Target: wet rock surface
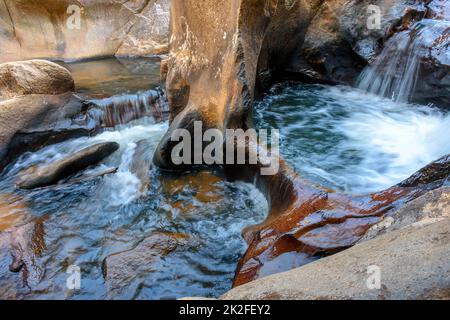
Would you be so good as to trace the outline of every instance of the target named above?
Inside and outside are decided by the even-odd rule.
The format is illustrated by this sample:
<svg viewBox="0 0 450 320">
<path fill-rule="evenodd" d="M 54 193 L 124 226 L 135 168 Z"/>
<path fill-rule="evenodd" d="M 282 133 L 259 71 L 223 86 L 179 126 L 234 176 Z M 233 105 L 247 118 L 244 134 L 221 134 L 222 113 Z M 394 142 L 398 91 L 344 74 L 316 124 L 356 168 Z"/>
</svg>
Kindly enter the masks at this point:
<svg viewBox="0 0 450 320">
<path fill-rule="evenodd" d="M 151 117 L 157 122 L 164 121 L 167 117 L 167 105 L 164 93 L 159 89 L 133 95 L 116 96 L 104 99 L 88 100 L 71 93 L 67 93 L 60 95 L 27 95 L 0 102 L 0 172 L 7 165 L 15 160 L 23 153 L 36 151 L 40 148 L 74 138 L 96 134 L 104 128 L 124 124 L 142 117 Z"/>
<path fill-rule="evenodd" d="M 31 189 L 43 187 L 54 184 L 61 180 L 74 174 L 92 165 L 96 164 L 119 149 L 120 145 L 115 142 L 107 142 L 94 145 L 86 148 L 74 154 L 50 164 L 31 168 L 19 174 L 19 178 L 17 182 L 17 187 L 24 189 Z"/>
<path fill-rule="evenodd" d="M 28 95 L 0 102 L 0 171 L 4 169 L 5 165 L 14 160 L 23 153 L 29 151 L 35 151 L 42 147 L 53 143 L 57 143 L 67 139 L 88 135 L 93 132 L 96 127 L 95 121 L 85 116 L 83 101 L 71 93 L 67 93 L 60 95 Z"/>
<path fill-rule="evenodd" d="M 147 274 L 151 275 L 152 270 L 158 270 L 158 265 L 159 261 L 177 249 L 182 249 L 189 241 L 189 236 L 181 234 L 162 232 L 156 232 L 146 238 L 133 249 L 113 254 L 105 258 L 102 268 L 107 287 L 108 296 L 113 297 L 119 297 L 124 288 L 130 288 L 135 277 L 143 272 Z"/>
<path fill-rule="evenodd" d="M 26 221 L 29 211 L 26 205 L 22 202 L 23 200 L 21 196 L 14 194 L 0 194 L 0 233 L 12 228 Z"/>
<path fill-rule="evenodd" d="M 41 257 L 46 249 L 44 223 L 45 218 L 39 218 L 36 220 L 21 226 L 15 227 L 4 232 L 0 233 L 0 285 L 6 289 L 2 291 L 2 298 L 7 299 L 16 299 L 17 296 L 25 293 L 36 287 L 44 276 L 44 269 L 42 264 Z M 15 282 L 15 286 L 10 285 Z"/>
<path fill-rule="evenodd" d="M 381 235 L 401 229 L 411 225 L 425 225 L 435 223 L 441 221 L 450 219 L 450 187 L 443 187 L 429 192 L 405 205 L 400 209 L 390 214 L 379 223 L 373 226 L 361 240 L 361 241 L 365 241 L 373 239 Z"/>
<path fill-rule="evenodd" d="M 244 230 L 244 237 L 249 244 L 248 250 L 238 265 L 234 285 L 238 286 L 267 275 L 301 266 L 316 260 L 336 253 L 351 247 L 361 239 L 372 226 L 394 211 L 401 208 L 411 201 L 426 193 L 443 185 L 442 176 L 450 176 L 448 168 L 434 165 L 442 162 L 442 158 L 426 168 L 435 168 L 434 173 L 428 172 L 430 177 L 439 177 L 434 180 L 428 179 L 426 184 L 415 186 L 395 186 L 384 191 L 367 195 L 357 196 L 335 193 L 314 188 L 297 175 L 289 172 L 287 167 L 276 177 L 259 177 L 257 181 L 270 199 L 275 199 L 281 203 L 273 202 L 270 214 L 264 223 Z"/>
<path fill-rule="evenodd" d="M 450 273 L 450 221 L 446 220 L 429 225 L 412 226 L 385 234 L 357 245 L 340 253 L 291 271 L 267 277 L 234 289 L 221 297 L 226 300 L 255 299 L 291 300 L 352 299 L 400 300 L 407 299 L 449 299 Z M 372 289 L 368 285 L 371 275 L 368 271 L 371 266 L 380 271 L 380 289 Z"/>
<path fill-rule="evenodd" d="M 18 96 L 32 94 L 42 94 L 55 95 L 74 91 L 75 85 L 70 72 L 66 69 L 52 62 L 44 60 L 32 60 L 28 61 L 23 61 L 6 63 L 0 64 L 0 101 L 10 99 Z"/>
<path fill-rule="evenodd" d="M 417 102 L 423 104 L 433 103 L 439 107 L 447 109 L 449 104 L 450 82 L 450 60 L 448 56 L 448 40 L 450 36 L 450 14 L 448 10 L 449 4 L 438 1 L 411 1 L 402 6 L 394 6 L 393 9 L 396 14 L 400 13 L 402 18 L 392 25 L 383 42 L 378 54 L 360 76 L 357 83 L 358 87 L 369 92 L 392 99 L 399 102 Z"/>
</svg>

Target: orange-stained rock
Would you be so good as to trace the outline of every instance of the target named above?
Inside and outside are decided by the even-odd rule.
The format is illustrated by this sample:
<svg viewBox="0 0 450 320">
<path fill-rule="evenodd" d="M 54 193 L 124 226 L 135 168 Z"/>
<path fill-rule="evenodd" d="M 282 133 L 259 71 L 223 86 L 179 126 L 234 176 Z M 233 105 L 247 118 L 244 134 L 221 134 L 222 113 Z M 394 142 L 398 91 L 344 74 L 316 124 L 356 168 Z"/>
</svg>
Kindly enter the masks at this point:
<svg viewBox="0 0 450 320">
<path fill-rule="evenodd" d="M 23 222 L 29 212 L 28 208 L 20 196 L 12 194 L 0 194 L 0 232 L 3 232 L 16 226 L 21 222 Z"/>
<path fill-rule="evenodd" d="M 162 193 L 169 199 L 174 199 L 171 202 L 171 206 L 175 209 L 179 210 L 181 213 L 188 214 L 195 211 L 196 206 L 200 203 L 206 204 L 220 201 L 224 196 L 224 192 L 223 187 L 219 184 L 222 180 L 220 177 L 208 171 L 202 171 L 198 172 L 194 172 L 180 176 L 167 176 L 161 177 L 160 181 L 162 188 Z M 193 201 L 187 202 L 183 199 L 177 200 L 176 196 L 185 190 L 186 190 L 192 194 Z"/>
<path fill-rule="evenodd" d="M 289 170 L 283 169 L 280 174 L 279 178 L 285 174 L 283 179 L 290 187 L 279 189 L 275 184 L 262 181 L 264 189 L 269 190 L 268 199 L 277 198 L 287 190 L 290 197 L 281 207 L 272 205 L 270 214 L 266 221 L 260 225 L 251 227 L 244 231 L 244 237 L 249 244 L 249 248 L 239 263 L 234 282 L 234 286 L 238 286 L 265 276 L 287 270 L 304 265 L 319 258 L 330 255 L 352 246 L 360 240 L 372 226 L 391 213 L 430 190 L 440 188 L 450 175 L 450 154 L 429 165 L 398 185 L 381 192 L 363 196 L 353 196 L 335 193 L 331 193 L 310 187 L 296 174 L 289 176 Z"/>
</svg>

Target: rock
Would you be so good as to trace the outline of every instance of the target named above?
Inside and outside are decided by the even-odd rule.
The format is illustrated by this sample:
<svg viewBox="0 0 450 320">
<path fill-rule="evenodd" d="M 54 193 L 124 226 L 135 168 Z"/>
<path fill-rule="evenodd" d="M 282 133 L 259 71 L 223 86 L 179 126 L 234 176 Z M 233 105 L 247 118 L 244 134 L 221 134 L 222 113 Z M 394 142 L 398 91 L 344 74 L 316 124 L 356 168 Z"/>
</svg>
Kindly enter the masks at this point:
<svg viewBox="0 0 450 320">
<path fill-rule="evenodd" d="M 125 37 L 121 45 L 115 54 L 118 56 L 143 56 L 151 54 L 157 55 L 169 52 L 169 36 L 170 0 L 153 0 L 151 1 L 147 1 L 148 4 L 143 8 L 137 17 L 135 22 Z"/>
<path fill-rule="evenodd" d="M 10 99 L 18 96 L 32 94 L 42 94 L 55 95 L 64 93 L 74 91 L 75 87 L 74 81 L 69 71 L 63 67 L 51 62 L 43 60 L 31 60 L 27 61 L 13 62 L 0 64 L 0 100 Z"/>
<path fill-rule="evenodd" d="M 55 186 L 54 184 L 47 187 L 54 189 L 52 190 L 59 189 L 70 187 L 79 184 L 85 183 L 105 176 L 117 173 L 118 169 L 117 167 L 113 167 L 98 172 L 87 174 L 89 175 L 83 175 L 79 178 L 74 179 L 70 179 L 67 183 L 62 183 Z"/>
<path fill-rule="evenodd" d="M 20 155 L 26 152 L 33 152 L 43 147 L 70 139 L 96 134 L 106 127 L 112 127 L 119 124 L 124 124 L 144 116 L 152 116 L 157 123 L 167 118 L 167 105 L 164 93 L 160 88 L 132 96 L 122 96 L 96 100 L 85 100 L 71 93 L 59 95 L 27 95 L 0 102 L 0 172 L 10 163 L 17 159 Z"/>
<path fill-rule="evenodd" d="M 422 0 L 362 0 L 364 1 L 356 0 L 347 1 L 337 0 L 335 2 L 337 25 L 341 39 L 350 45 L 354 52 L 366 61 L 370 61 L 379 53 L 383 46 L 384 41 L 394 33 L 411 24 L 415 21 L 423 18 L 427 10 Z M 371 22 L 376 22 L 370 17 L 375 17 L 377 11 L 368 7 L 373 4 L 379 8 L 380 18 L 380 25 L 376 26 Z"/>
<path fill-rule="evenodd" d="M 99 162 L 119 149 L 120 145 L 115 142 L 107 142 L 94 145 L 68 156 L 51 164 L 30 168 L 19 174 L 19 178 L 17 182 L 17 187 L 24 189 L 31 189 L 43 187 L 54 184 L 63 179 Z"/>
<path fill-rule="evenodd" d="M 321 80 L 325 80 L 337 83 L 352 83 L 355 78 L 366 64 L 352 49 L 351 45 L 345 41 L 342 35 L 339 24 L 340 13 L 345 1 L 324 1 L 315 16 L 307 28 L 303 45 L 297 47 L 297 52 L 292 60 L 289 70 L 301 73 L 305 73 L 304 61 L 316 72 L 322 75 Z M 356 8 L 352 7 L 353 11 Z"/>
<path fill-rule="evenodd" d="M 128 287 L 139 274 L 143 274 L 150 275 L 154 270 L 158 261 L 177 249 L 187 244 L 189 237 L 185 235 L 165 232 L 155 232 L 140 243 L 133 249 L 109 255 L 104 261 L 102 268 L 108 291 L 108 296 L 115 297 Z"/>
<path fill-rule="evenodd" d="M 40 218 L 35 221 L 26 224 L 12 229 L 0 234 L 0 294 L 2 298 L 11 299 L 16 299 L 20 296 L 27 293 L 33 288 L 37 286 L 44 276 L 44 270 L 41 264 L 40 258 L 46 249 L 44 223 L 46 218 Z"/>
<path fill-rule="evenodd" d="M 450 169 L 445 165 L 448 155 L 432 163 L 405 181 L 416 181 L 415 177 L 421 176 L 420 183 L 402 183 L 386 190 L 368 195 L 355 196 L 317 189 L 303 180 L 299 176 L 289 172 L 288 168 L 282 167 L 278 175 L 266 177 L 256 175 L 256 184 L 266 195 L 272 208 L 265 222 L 248 228 L 244 231 L 244 237 L 250 246 L 238 264 L 234 281 L 234 286 L 238 286 L 265 276 L 305 265 L 319 259 L 339 252 L 352 246 L 362 239 L 372 226 L 380 222 L 385 224 L 391 221 L 390 214 L 430 191 L 441 187 L 450 175 Z"/>
<path fill-rule="evenodd" d="M 325 78 L 329 76 L 340 81 L 346 81 L 355 77 L 355 58 L 364 61 L 371 53 L 355 52 L 357 44 L 352 37 L 359 37 L 359 30 L 353 30 L 349 15 L 341 22 L 340 9 L 351 11 L 351 7 L 345 7 L 348 3 L 361 4 L 360 9 L 352 13 L 354 19 L 366 18 L 369 1 L 308 1 L 310 6 L 290 1 L 275 1 L 261 2 L 248 0 L 215 2 L 203 1 L 200 7 L 196 1 L 172 2 L 171 19 L 172 38 L 170 55 L 167 65 L 167 94 L 171 112 L 170 128 L 155 152 L 154 163 L 163 170 L 180 172 L 191 170 L 192 165 L 177 165 L 172 162 L 171 151 L 178 142 L 171 141 L 171 134 L 178 129 L 185 129 L 193 135 L 195 121 L 201 121 L 204 129 L 215 128 L 220 130 L 252 127 L 252 108 L 258 85 L 271 78 L 271 74 L 280 73 L 289 66 L 290 56 L 304 48 L 302 38 L 298 33 L 304 32 L 307 40 L 309 31 L 318 31 L 317 39 L 311 36 L 314 45 L 324 45 L 323 50 L 317 51 L 331 63 L 320 70 L 314 70 Z M 294 268 L 349 248 L 359 241 L 371 227 L 388 214 L 430 190 L 440 187 L 449 173 L 445 165 L 431 164 L 431 173 L 426 173 L 420 183 L 400 185 L 373 194 L 356 196 L 334 192 L 313 186 L 281 161 L 279 172 L 271 176 L 261 176 L 259 170 L 264 164 L 238 166 L 226 165 L 224 170 L 233 178 L 253 182 L 266 196 L 270 205 L 270 213 L 265 223 L 246 229 L 243 236 L 249 244 L 249 248 L 237 267 L 234 285 L 240 285 L 266 275 Z M 392 10 L 389 27 L 402 28 L 414 14 L 410 15 L 401 10 L 407 8 L 401 0 L 386 0 L 386 6 Z M 339 70 L 340 55 L 347 57 L 353 52 L 352 58 Z M 307 30 L 301 19 L 319 19 L 311 22 L 311 30 Z M 387 29 L 372 36 L 377 39 L 384 37 Z M 249 143 L 248 153 L 254 152 L 259 147 Z M 308 69 L 307 61 L 302 61 L 303 67 Z M 329 63 L 319 57 L 320 62 Z"/>
<path fill-rule="evenodd" d="M 320 81 L 326 80 L 335 83 L 354 84 L 363 68 L 380 53 L 386 40 L 394 33 L 417 19 L 423 18 L 426 12 L 426 8 L 421 0 L 340 0 L 322 1 L 316 14 L 307 28 L 303 43 L 299 44 L 296 52 L 289 61 L 288 70 L 293 73 L 303 74 L 306 78 L 311 71 L 308 65 L 315 71 L 323 76 L 314 78 Z M 368 27 L 377 12 L 370 8 L 371 5 L 380 9 L 380 26 Z"/>
<path fill-rule="evenodd" d="M 0 2 L 0 26 L 3 31 L 0 35 L 0 60 L 9 61 L 20 59 L 40 58 L 61 59 L 69 60 L 119 55 L 145 55 L 158 54 L 166 50 L 168 42 L 168 28 L 169 6 L 170 0 L 134 0 L 130 1 L 104 0 L 95 1 L 87 0 L 74 1 L 68 0 L 9 0 Z"/>
<path fill-rule="evenodd" d="M 58 143 L 67 139 L 74 138 L 91 134 L 98 128 L 98 123 L 87 114 L 84 106 L 84 102 L 70 92 L 62 95 L 28 95 L 0 102 L 0 171 L 2 171 L 7 164 L 13 161 L 24 152 L 35 151 L 44 146 L 55 143 Z"/>
<path fill-rule="evenodd" d="M 429 224 L 448 219 L 450 219 L 450 187 L 443 187 L 438 189 L 431 191 L 412 201 L 383 219 L 383 221 L 373 226 L 361 240 L 362 241 L 366 241 L 387 233 L 412 225 L 422 225 Z"/>
<path fill-rule="evenodd" d="M 391 16 L 398 17 L 396 21 L 389 23 L 390 27 L 379 43 L 378 55 L 372 57 L 368 66 L 359 77 L 357 84 L 359 88 L 384 97 L 400 102 L 417 102 L 425 105 L 432 103 L 439 107 L 448 108 L 450 101 L 449 97 L 450 91 L 450 61 L 448 53 L 448 48 L 450 12 L 446 13 L 432 2 L 428 1 L 400 1 L 397 5 L 393 6 L 389 12 Z M 354 35 L 360 39 L 361 33 Z"/>
<path fill-rule="evenodd" d="M 284 61 L 294 48 L 304 25 L 302 18 L 309 17 L 313 10 L 302 1 L 259 1 L 239 0 L 238 3 L 229 0 L 218 3 L 212 0 L 204 1 L 200 7 L 195 0 L 189 0 L 182 2 L 173 1 L 171 9 L 171 27 L 172 33 L 171 50 L 167 66 L 166 86 L 172 121 L 169 131 L 162 140 L 155 154 L 155 163 L 162 168 L 168 170 L 180 170 L 170 160 L 171 150 L 175 145 L 170 138 L 171 133 L 178 128 L 193 130 L 193 124 L 196 120 L 202 121 L 204 130 L 211 128 L 225 129 L 246 127 L 251 121 L 249 118 L 255 94 L 258 70 L 271 70 L 280 67 L 276 61 Z"/>
<path fill-rule="evenodd" d="M 436 183 L 443 184 L 448 177 L 450 172 L 450 154 L 449 154 L 435 161 L 421 169 L 404 181 L 399 184 L 399 186 L 404 187 L 416 187 L 422 185 L 426 185 L 434 182 Z"/>
<path fill-rule="evenodd" d="M 369 241 L 364 242 L 333 256 L 312 263 L 303 267 L 280 274 L 270 276 L 236 288 L 225 294 L 221 299 L 228 300 L 264 300 L 268 299 L 279 300 L 364 299 L 396 300 L 435 299 L 450 299 L 450 220 L 445 220 L 430 225 L 412 226 L 385 234 Z M 372 268 L 381 272 L 381 289 L 370 290 L 367 284 L 373 274 Z"/>
</svg>

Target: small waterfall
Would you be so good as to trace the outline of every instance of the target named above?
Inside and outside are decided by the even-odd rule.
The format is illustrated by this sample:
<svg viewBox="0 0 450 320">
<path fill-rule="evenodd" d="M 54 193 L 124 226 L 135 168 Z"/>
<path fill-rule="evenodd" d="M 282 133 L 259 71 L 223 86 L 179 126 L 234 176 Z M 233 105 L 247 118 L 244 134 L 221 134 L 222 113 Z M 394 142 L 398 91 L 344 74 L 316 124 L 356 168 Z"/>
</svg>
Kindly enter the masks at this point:
<svg viewBox="0 0 450 320">
<path fill-rule="evenodd" d="M 159 88 L 158 89 L 141 92 L 134 94 L 128 94 L 113 96 L 105 99 L 91 100 L 89 101 L 90 107 L 89 112 L 92 117 L 99 120 L 104 127 L 113 127 L 117 125 L 122 125 L 134 120 L 145 117 L 152 117 L 156 123 L 164 121 L 169 110 L 168 105 L 163 90 Z"/>
<path fill-rule="evenodd" d="M 429 96 L 434 89 L 434 85 L 440 81 L 447 81 L 448 74 L 443 76 L 433 72 L 436 65 L 450 65 L 450 53 L 449 49 L 450 29 L 449 9 L 450 5 L 449 1 L 434 1 L 427 14 L 431 19 L 424 19 L 415 23 L 408 29 L 397 33 L 387 41 L 382 52 L 361 74 L 356 85 L 361 89 L 390 99 L 397 102 L 407 102 Z"/>
</svg>

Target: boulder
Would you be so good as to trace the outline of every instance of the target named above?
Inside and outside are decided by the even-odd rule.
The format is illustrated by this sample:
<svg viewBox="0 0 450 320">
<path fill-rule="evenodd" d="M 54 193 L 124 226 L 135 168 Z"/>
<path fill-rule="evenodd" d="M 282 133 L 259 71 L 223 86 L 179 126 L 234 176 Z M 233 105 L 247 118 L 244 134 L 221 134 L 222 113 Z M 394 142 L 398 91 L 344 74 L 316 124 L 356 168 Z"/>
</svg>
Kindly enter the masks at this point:
<svg viewBox="0 0 450 320">
<path fill-rule="evenodd" d="M 374 225 L 360 241 L 366 241 L 387 233 L 412 225 L 429 224 L 448 219 L 450 219 L 450 187 L 443 187 L 438 189 L 431 191 L 412 201 L 383 219 L 380 223 Z"/>
<path fill-rule="evenodd" d="M 305 300 L 340 299 L 344 300 L 353 299 L 401 300 L 408 299 L 450 299 L 450 219 L 431 224 L 411 226 L 382 235 L 372 240 L 363 242 L 351 248 L 340 253 L 287 272 L 270 276 L 236 288 L 225 294 L 221 299 L 228 300 Z M 378 271 L 380 276 L 380 286 L 371 281 Z"/>
<path fill-rule="evenodd" d="M 118 55 L 145 55 L 158 54 L 165 51 L 168 42 L 169 26 L 168 18 L 170 0 L 134 0 L 130 1 L 104 0 L 93 1 L 89 0 L 9 0 L 0 2 L 0 27 L 3 31 L 0 35 L 0 61 L 10 61 L 21 59 L 39 58 L 62 59 L 68 60 Z"/>
<path fill-rule="evenodd" d="M 128 288 L 138 276 L 140 274 L 150 275 L 155 269 L 158 262 L 172 252 L 187 244 L 189 237 L 183 234 L 170 233 L 166 232 L 155 232 L 146 238 L 133 249 L 112 254 L 105 258 L 102 268 L 108 291 L 108 296 L 115 297 Z"/>
<path fill-rule="evenodd" d="M 30 168 L 19 174 L 19 178 L 17 182 L 17 187 L 24 189 L 31 189 L 43 187 L 55 184 L 61 180 L 70 176 L 92 165 L 96 164 L 119 149 L 120 145 L 115 142 L 107 142 L 105 143 L 100 143 L 86 148 L 55 162 L 45 165 Z"/>
<path fill-rule="evenodd" d="M 67 139 L 88 135 L 94 132 L 98 127 L 97 122 L 86 113 L 83 101 L 71 93 L 66 93 L 61 95 L 28 95 L 15 98 L 0 102 L 0 171 L 2 171 L 8 163 L 12 162 L 24 152 L 35 151 L 44 146 L 55 143 L 58 143 Z"/>
<path fill-rule="evenodd" d="M 136 17 L 136 21 L 125 36 L 121 45 L 116 52 L 116 56 L 143 56 L 151 54 L 157 55 L 167 53 L 169 49 L 169 36 L 170 0 L 152 0 L 147 2 L 147 4 Z"/>
<path fill-rule="evenodd" d="M 297 51 L 292 55 L 287 68 L 291 73 L 298 73 L 307 76 L 312 73 L 318 73 L 321 77 L 316 76 L 315 80 L 327 81 L 337 83 L 354 84 L 360 73 L 367 64 L 379 54 L 383 47 L 384 42 L 396 32 L 416 20 L 424 17 L 427 10 L 422 0 L 331 0 L 322 2 L 318 9 L 316 14 L 307 27 L 304 38 L 304 42 L 297 46 Z M 368 28 L 377 12 L 369 6 L 378 6 L 380 17 L 380 25 Z"/>
<path fill-rule="evenodd" d="M 158 89 L 129 96 L 128 95 L 95 100 L 85 100 L 71 93 L 67 93 L 59 95 L 26 95 L 0 102 L 0 172 L 10 163 L 17 159 L 20 155 L 26 152 L 33 152 L 43 147 L 70 139 L 96 134 L 105 127 L 112 127 L 119 124 L 125 124 L 133 120 L 150 115 L 158 122 L 164 121 L 167 117 L 167 106 L 163 90 Z"/>
<path fill-rule="evenodd" d="M 57 64 L 44 60 L 31 60 L 27 61 L 13 62 L 0 64 L 0 100 L 10 99 L 18 96 L 32 94 L 42 94 L 55 95 L 64 93 L 74 91 L 75 87 L 74 81 L 69 71 L 65 68 Z"/>
<path fill-rule="evenodd" d="M 314 13 L 314 1 L 278 1 L 229 0 L 218 3 L 212 0 L 204 1 L 200 7 L 195 0 L 172 1 L 171 11 L 172 17 L 171 21 L 172 39 L 170 46 L 171 50 L 169 60 L 162 65 L 167 70 L 166 83 L 168 101 L 171 108 L 171 126 L 168 133 L 162 140 L 155 154 L 155 163 L 162 168 L 169 170 L 177 170 L 170 159 L 171 150 L 176 143 L 171 142 L 170 136 L 175 129 L 182 128 L 192 132 L 194 121 L 203 121 L 203 129 L 216 128 L 220 129 L 248 127 L 251 123 L 252 105 L 254 100 L 256 84 L 260 82 L 257 75 L 273 72 L 280 68 L 295 48 L 305 26 L 303 19 L 309 19 Z"/>
</svg>

